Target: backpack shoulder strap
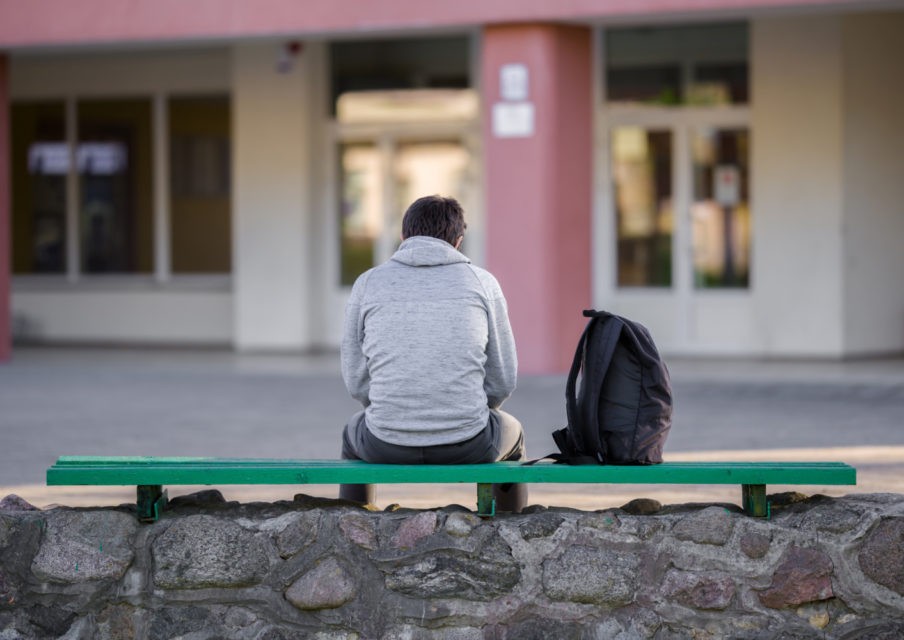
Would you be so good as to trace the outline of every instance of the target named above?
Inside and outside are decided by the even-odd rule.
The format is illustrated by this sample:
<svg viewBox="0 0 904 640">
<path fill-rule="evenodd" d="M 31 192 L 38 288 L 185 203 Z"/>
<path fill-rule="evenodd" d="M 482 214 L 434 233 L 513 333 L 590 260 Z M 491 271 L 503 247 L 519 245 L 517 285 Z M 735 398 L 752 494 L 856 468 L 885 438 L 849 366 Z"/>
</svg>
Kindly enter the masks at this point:
<svg viewBox="0 0 904 640">
<path fill-rule="evenodd" d="M 585 343 L 592 323 L 588 323 L 580 336 L 566 384 L 566 417 L 569 425 L 577 425 L 578 421 L 578 411 L 576 397 L 576 388 L 577 378 L 582 367 Z"/>
<path fill-rule="evenodd" d="M 598 420 L 598 409 L 602 379 L 596 374 L 604 375 L 610 363 L 623 326 L 620 318 L 604 311 L 584 310 L 584 316 L 590 318 L 579 340 L 566 385 L 566 408 L 568 427 L 553 433 L 553 438 L 570 464 L 597 464 L 605 462 L 605 444 L 601 437 Z M 577 379 L 581 373 L 580 407 L 578 403 Z"/>
</svg>

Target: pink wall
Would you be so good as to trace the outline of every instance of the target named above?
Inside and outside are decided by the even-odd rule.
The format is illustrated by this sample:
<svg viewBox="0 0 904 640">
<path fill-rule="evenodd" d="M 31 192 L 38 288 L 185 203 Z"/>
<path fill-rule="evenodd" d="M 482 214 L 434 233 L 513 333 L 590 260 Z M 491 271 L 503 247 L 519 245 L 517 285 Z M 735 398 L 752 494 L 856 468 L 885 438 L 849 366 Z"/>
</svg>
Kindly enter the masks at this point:
<svg viewBox="0 0 904 640">
<path fill-rule="evenodd" d="M 752 10 L 773 8 L 851 5 L 850 0 L 556 0 L 458 0 L 450 2 L 426 2 L 419 0 L 256 0 L 82 0 L 76 2 L 62 2 L 58 0 L 0 0 L 0 48 L 130 41 L 154 41 L 248 37 L 279 35 L 303 37 L 307 34 L 364 33 L 387 30 L 474 26 L 494 23 L 588 20 L 625 16 L 670 15 L 735 12 L 742 14 Z"/>
<path fill-rule="evenodd" d="M 506 296 L 519 353 L 520 370 L 525 373 L 561 372 L 567 369 L 584 322 L 580 312 L 591 304 L 592 115 L 591 36 L 590 28 L 547 25 L 510 25 L 487 28 L 484 33 L 482 71 L 485 112 L 484 144 L 487 197 L 488 266 L 501 283 Z M 493 129 L 493 106 L 500 101 L 500 66 L 520 62 L 528 68 L 528 100 L 535 108 L 535 131 L 526 137 L 498 137 Z"/>
<path fill-rule="evenodd" d="M 11 227 L 11 188 L 10 163 L 11 151 L 9 117 L 8 58 L 0 53 L 0 362 L 8 360 L 11 352 L 11 339 L 10 335 L 11 319 L 10 297 L 11 293 L 10 281 L 11 253 L 10 231 Z"/>
</svg>

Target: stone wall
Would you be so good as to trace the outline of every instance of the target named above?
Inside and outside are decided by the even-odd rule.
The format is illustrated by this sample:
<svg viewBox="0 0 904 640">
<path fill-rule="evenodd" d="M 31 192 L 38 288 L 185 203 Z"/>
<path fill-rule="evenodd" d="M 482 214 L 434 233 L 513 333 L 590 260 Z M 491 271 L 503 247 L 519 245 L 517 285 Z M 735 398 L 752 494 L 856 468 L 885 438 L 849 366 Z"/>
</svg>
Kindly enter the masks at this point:
<svg viewBox="0 0 904 640">
<path fill-rule="evenodd" d="M 0 640 L 27 638 L 181 640 L 244 639 L 260 640 L 372 638 L 376 639 L 675 638 L 904 638 L 904 495 L 862 495 L 836 499 L 785 494 L 775 497 L 771 520 L 748 518 L 731 505 L 683 505 L 663 507 L 650 500 L 637 500 L 620 509 L 592 512 L 532 507 L 527 514 L 482 520 L 458 506 L 437 510 L 372 512 L 346 504 L 298 496 L 294 502 L 241 505 L 223 502 L 217 491 L 182 498 L 154 525 L 139 524 L 130 508 L 36 510 L 11 496 L 0 503 Z"/>
</svg>

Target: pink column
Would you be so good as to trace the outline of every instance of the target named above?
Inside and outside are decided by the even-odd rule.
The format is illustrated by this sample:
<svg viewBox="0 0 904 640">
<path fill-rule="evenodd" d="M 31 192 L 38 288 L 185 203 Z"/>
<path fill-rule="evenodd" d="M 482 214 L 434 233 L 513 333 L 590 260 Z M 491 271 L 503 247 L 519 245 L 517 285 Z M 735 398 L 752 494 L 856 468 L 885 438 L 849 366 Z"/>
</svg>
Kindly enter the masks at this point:
<svg viewBox="0 0 904 640">
<path fill-rule="evenodd" d="M 11 253 L 10 237 L 11 233 L 11 165 L 9 78 L 9 68 L 7 56 L 0 53 L 0 362 L 8 360 L 11 354 L 11 287 L 10 283 Z"/>
<path fill-rule="evenodd" d="M 592 43 L 590 28 L 541 24 L 487 26 L 484 32 L 482 68 L 487 205 L 487 265 L 500 281 L 508 302 L 522 373 L 550 373 L 567 371 L 585 321 L 580 312 L 591 304 L 591 219 L 592 197 Z M 503 91 L 501 74 L 511 81 Z M 533 109 L 533 126 L 525 119 Z"/>
</svg>

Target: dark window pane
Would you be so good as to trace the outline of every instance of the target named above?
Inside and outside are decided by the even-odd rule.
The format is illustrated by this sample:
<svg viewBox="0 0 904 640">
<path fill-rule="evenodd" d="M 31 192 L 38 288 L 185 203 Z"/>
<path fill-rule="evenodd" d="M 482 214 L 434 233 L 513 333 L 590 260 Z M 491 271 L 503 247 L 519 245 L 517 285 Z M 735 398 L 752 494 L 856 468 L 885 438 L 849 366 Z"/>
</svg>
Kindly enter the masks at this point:
<svg viewBox="0 0 904 640">
<path fill-rule="evenodd" d="M 78 106 L 78 142 L 76 161 L 79 174 L 81 203 L 79 221 L 83 271 L 89 273 L 136 273 L 153 271 L 153 222 L 151 128 L 151 106 L 149 100 L 95 100 L 80 102 Z"/>
<path fill-rule="evenodd" d="M 680 69 L 676 66 L 656 66 L 654 67 L 641 67 L 609 69 L 607 75 L 607 98 L 613 102 L 636 102 L 666 104 L 679 104 L 682 100 Z"/>
<path fill-rule="evenodd" d="M 173 273 L 228 273 L 231 269 L 230 108 L 228 97 L 209 97 L 174 98 L 169 101 L 169 110 L 171 214 L 171 247 L 172 267 Z"/>
<path fill-rule="evenodd" d="M 673 216 L 672 211 L 672 134 L 668 131 L 647 130 L 639 127 L 621 127 L 613 130 L 612 151 L 617 231 L 618 286 L 671 286 L 671 256 Z"/>
<path fill-rule="evenodd" d="M 14 273 L 61 273 L 65 271 L 66 222 L 65 218 L 66 180 L 70 162 L 68 146 L 65 141 L 65 108 L 62 102 L 47 103 L 22 103 L 11 105 L 12 193 L 12 268 Z"/>
<path fill-rule="evenodd" d="M 749 134 L 747 129 L 726 129 L 706 128 L 693 131 L 693 144 L 694 198 L 692 210 L 694 259 L 694 279 L 696 288 L 745 288 L 749 287 L 751 231 L 751 214 L 749 204 L 750 175 L 749 168 Z"/>
<path fill-rule="evenodd" d="M 690 93 L 697 98 L 697 102 L 703 104 L 745 104 L 749 102 L 749 91 L 748 66 L 744 64 L 729 64 L 701 64 L 696 66 L 694 73 L 694 81 Z M 693 102 L 693 97 L 688 100 Z"/>
<path fill-rule="evenodd" d="M 360 274 L 374 266 L 376 243 L 384 228 L 382 176 L 379 150 L 372 144 L 345 144 L 339 149 L 341 185 L 340 198 L 340 235 L 341 285 L 351 285 Z"/>
<path fill-rule="evenodd" d="M 749 57 L 749 26 L 742 22 L 728 23 L 694 24 L 663 27 L 615 28 L 605 31 L 606 95 L 608 101 L 637 103 L 710 105 L 747 103 L 749 99 L 748 61 Z"/>
<path fill-rule="evenodd" d="M 407 89 L 439 89 L 443 88 L 460 89 L 469 87 L 469 37 L 438 37 L 426 39 L 393 39 L 341 42 L 333 43 L 330 48 L 333 95 L 331 100 L 333 113 L 338 99 L 343 93 Z"/>
</svg>

